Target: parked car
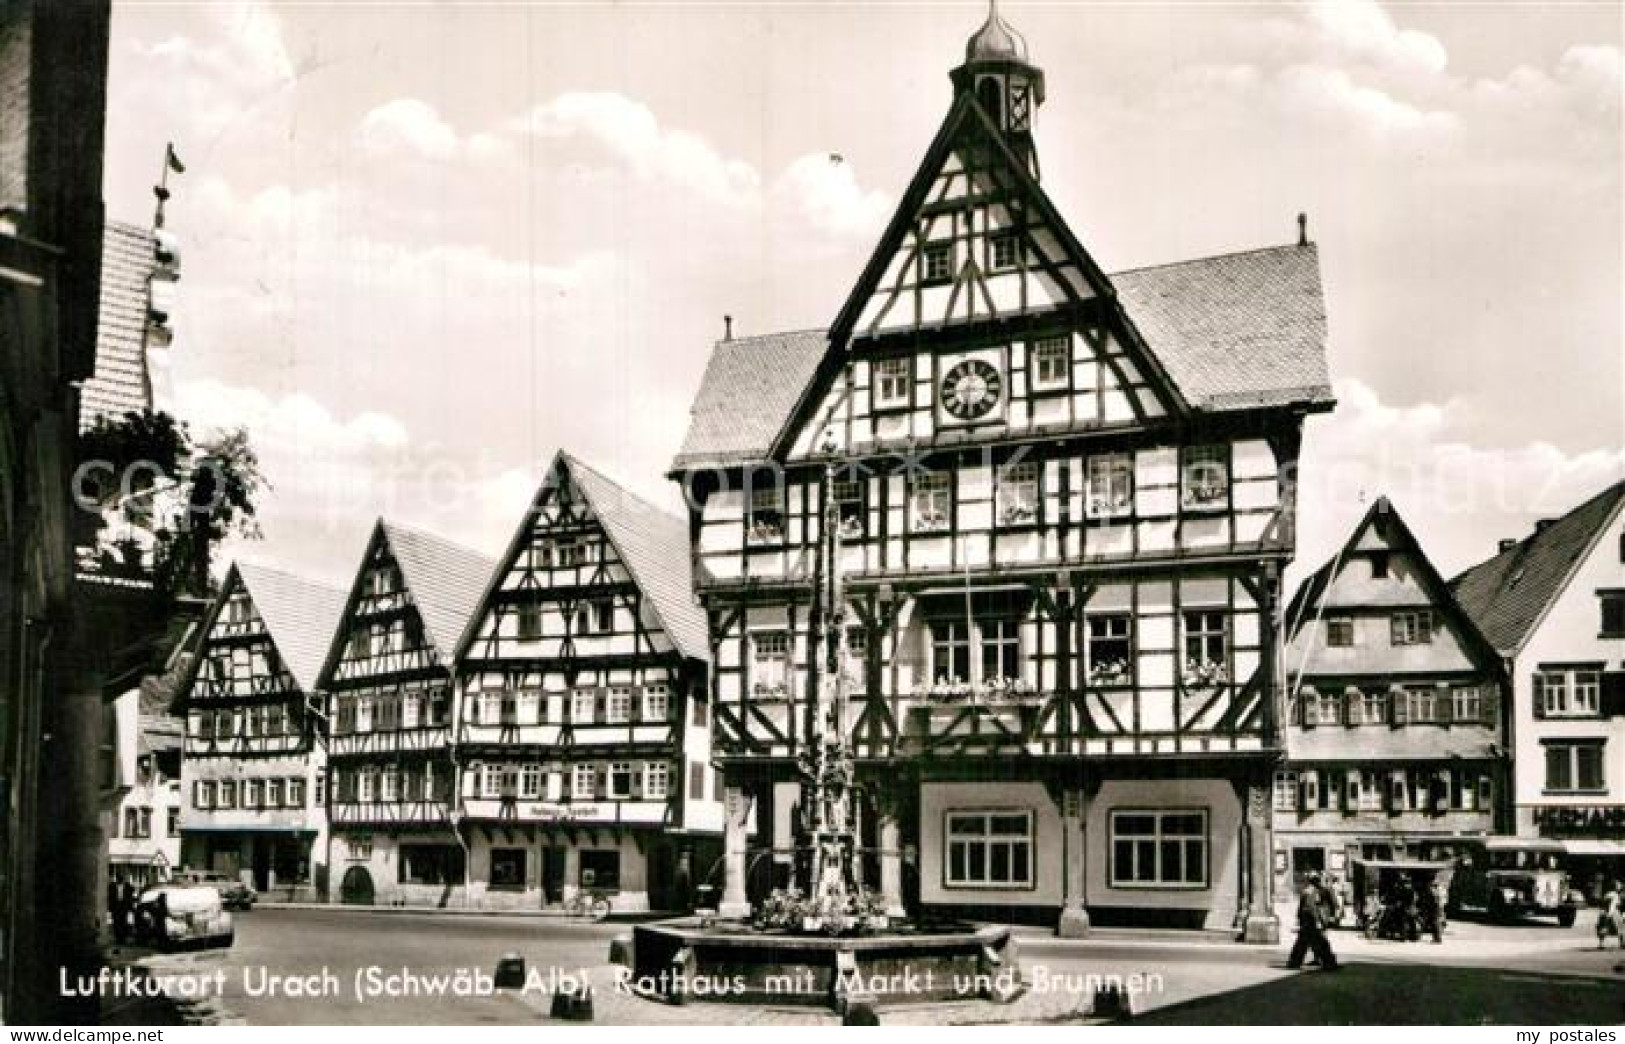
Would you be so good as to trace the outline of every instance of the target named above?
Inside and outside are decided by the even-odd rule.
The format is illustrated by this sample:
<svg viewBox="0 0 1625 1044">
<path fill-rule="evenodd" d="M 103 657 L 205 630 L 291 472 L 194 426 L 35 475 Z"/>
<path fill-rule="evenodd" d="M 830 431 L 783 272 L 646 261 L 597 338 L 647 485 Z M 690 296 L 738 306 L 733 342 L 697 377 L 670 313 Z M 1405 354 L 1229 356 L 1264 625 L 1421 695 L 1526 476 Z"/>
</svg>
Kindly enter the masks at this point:
<svg viewBox="0 0 1625 1044">
<path fill-rule="evenodd" d="M 1463 844 L 1449 898 L 1451 911 L 1479 911 L 1500 922 L 1534 916 L 1554 917 L 1562 927 L 1572 927 L 1586 898 L 1571 885 L 1566 866 L 1566 852 L 1561 843 L 1549 840 L 1508 837 L 1492 837 L 1470 840 Z"/>
<path fill-rule="evenodd" d="M 183 872 L 174 878 L 177 883 L 201 885 L 207 885 L 218 890 L 226 910 L 235 910 L 246 911 L 251 909 L 257 900 L 257 894 L 254 889 L 240 880 L 231 878 L 221 874 L 198 872 Z"/>
<path fill-rule="evenodd" d="M 212 885 L 169 882 L 149 887 L 139 894 L 134 913 L 135 938 L 138 943 L 163 948 L 191 942 L 230 947 L 234 941 L 233 917 L 225 909 L 220 891 Z"/>
</svg>

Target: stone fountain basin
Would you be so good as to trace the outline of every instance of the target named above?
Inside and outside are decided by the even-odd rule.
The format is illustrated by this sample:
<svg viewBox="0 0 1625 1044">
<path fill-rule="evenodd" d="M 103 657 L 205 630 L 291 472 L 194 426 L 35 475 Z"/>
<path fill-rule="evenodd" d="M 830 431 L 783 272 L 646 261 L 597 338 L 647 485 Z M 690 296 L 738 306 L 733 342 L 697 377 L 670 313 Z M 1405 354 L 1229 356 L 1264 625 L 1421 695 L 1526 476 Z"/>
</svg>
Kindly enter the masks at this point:
<svg viewBox="0 0 1625 1044">
<path fill-rule="evenodd" d="M 998 926 L 901 926 L 873 934 L 838 937 L 755 930 L 747 924 L 687 918 L 635 926 L 630 957 L 631 986 L 640 993 L 675 1003 L 696 1001 L 828 1006 L 840 1011 L 859 1001 L 876 1005 L 980 999 L 1008 1000 L 1019 994 L 1022 983 L 1016 944 L 1009 928 Z"/>
</svg>

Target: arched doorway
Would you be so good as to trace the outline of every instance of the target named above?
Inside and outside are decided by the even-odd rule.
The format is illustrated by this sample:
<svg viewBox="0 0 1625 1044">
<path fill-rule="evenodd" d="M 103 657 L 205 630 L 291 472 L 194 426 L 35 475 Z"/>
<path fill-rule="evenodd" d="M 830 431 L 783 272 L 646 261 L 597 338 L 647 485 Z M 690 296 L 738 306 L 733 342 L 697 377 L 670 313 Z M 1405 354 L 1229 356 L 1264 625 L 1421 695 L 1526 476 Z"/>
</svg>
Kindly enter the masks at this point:
<svg viewBox="0 0 1625 1044">
<path fill-rule="evenodd" d="M 374 901 L 374 888 L 372 879 L 368 870 L 360 866 L 352 866 L 346 871 L 341 884 L 341 902 L 347 905 L 372 905 Z"/>
</svg>

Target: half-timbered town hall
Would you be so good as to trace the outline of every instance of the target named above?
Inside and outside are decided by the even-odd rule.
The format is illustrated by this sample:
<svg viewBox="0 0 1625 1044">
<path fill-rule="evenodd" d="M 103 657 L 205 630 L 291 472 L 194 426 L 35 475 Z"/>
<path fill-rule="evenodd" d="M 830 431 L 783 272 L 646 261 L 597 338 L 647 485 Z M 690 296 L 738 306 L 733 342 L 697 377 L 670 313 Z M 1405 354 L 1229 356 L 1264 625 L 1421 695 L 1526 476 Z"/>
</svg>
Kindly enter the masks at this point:
<svg viewBox="0 0 1625 1044">
<path fill-rule="evenodd" d="M 705 619 L 694 603 L 686 522 L 639 498 L 568 454 L 558 454 L 489 584 L 457 656 L 460 687 L 457 733 L 463 824 L 471 849 L 470 888 L 475 900 L 489 907 L 536 907 L 568 901 L 581 892 L 603 897 L 619 912 L 686 909 L 720 849 L 720 789 L 711 769 Z"/>
<path fill-rule="evenodd" d="M 1293 555 L 1296 464 L 1304 418 L 1333 407 L 1324 360 L 1325 323 L 1316 250 L 1300 225 L 1297 243 L 1114 274 L 1103 271 L 1042 188 L 1035 133 L 1047 85 L 1024 40 L 994 12 L 967 44 L 945 116 L 888 226 L 829 329 L 725 340 L 715 346 L 671 475 L 689 491 L 695 576 L 710 631 L 713 738 L 726 783 L 727 915 L 787 878 L 798 778 L 793 756 L 823 664 L 813 576 L 826 506 L 834 500 L 848 606 L 852 743 L 857 754 L 867 878 L 891 906 L 1048 922 L 1071 934 L 1094 924 L 1159 924 L 1231 930 L 1263 942 L 1278 932 L 1270 905 L 1270 781 L 1280 751 L 1278 629 L 1282 571 Z"/>
<path fill-rule="evenodd" d="M 464 900 L 465 844 L 457 832 L 452 720 L 454 689 L 452 655 L 496 565 L 493 560 L 444 539 L 379 519 L 365 551 L 318 684 L 328 700 L 330 826 L 338 897 L 348 902 L 444 905 Z"/>
</svg>

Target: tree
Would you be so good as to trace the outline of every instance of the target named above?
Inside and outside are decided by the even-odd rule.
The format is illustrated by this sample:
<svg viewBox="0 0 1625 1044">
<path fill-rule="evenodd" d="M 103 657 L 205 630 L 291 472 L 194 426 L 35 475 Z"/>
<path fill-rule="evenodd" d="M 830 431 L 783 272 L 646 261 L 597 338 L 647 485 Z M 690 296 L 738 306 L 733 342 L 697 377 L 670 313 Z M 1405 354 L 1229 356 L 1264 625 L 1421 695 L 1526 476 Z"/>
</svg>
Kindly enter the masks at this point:
<svg viewBox="0 0 1625 1044">
<path fill-rule="evenodd" d="M 187 426 L 164 412 L 131 412 L 116 419 L 102 417 L 79 438 L 80 479 L 78 487 L 86 520 L 76 544 L 93 547 L 110 519 L 118 514 L 154 537 L 149 576 L 157 590 L 173 596 L 208 596 L 212 588 L 210 572 L 215 551 L 227 537 L 260 538 L 254 497 L 267 486 L 246 429 L 238 428 L 196 442 Z"/>
</svg>

